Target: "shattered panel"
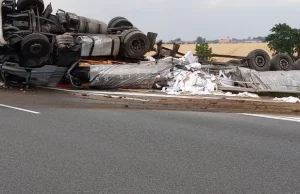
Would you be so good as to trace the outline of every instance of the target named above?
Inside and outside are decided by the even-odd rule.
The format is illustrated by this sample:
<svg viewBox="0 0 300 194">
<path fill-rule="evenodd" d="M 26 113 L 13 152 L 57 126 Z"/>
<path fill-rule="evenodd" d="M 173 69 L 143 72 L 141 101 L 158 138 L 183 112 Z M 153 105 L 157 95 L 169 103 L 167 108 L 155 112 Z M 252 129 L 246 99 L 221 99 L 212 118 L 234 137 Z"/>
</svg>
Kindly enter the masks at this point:
<svg viewBox="0 0 300 194">
<path fill-rule="evenodd" d="M 13 67 L 9 65 L 5 65 L 2 67 L 2 71 L 5 72 L 24 78 L 30 78 L 29 83 L 40 86 L 55 86 L 59 83 L 66 72 L 68 68 L 63 67 L 59 67 L 51 65 L 47 65 L 38 69 L 32 69 L 31 73 L 27 71 L 23 68 L 18 66 Z"/>
<path fill-rule="evenodd" d="M 235 81 L 252 83 L 252 87 L 255 89 L 260 90 L 264 90 L 285 91 L 300 91 L 300 71 L 274 71 L 260 72 L 250 69 L 238 67 L 234 70 L 229 71 L 229 73 L 233 75 L 232 79 Z"/>
</svg>

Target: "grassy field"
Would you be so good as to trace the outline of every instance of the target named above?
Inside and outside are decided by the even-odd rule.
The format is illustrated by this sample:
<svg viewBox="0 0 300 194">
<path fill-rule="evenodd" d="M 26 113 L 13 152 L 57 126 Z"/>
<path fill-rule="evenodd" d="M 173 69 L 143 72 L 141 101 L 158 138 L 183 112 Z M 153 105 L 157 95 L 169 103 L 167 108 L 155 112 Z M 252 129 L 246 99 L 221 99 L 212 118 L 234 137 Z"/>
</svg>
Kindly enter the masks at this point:
<svg viewBox="0 0 300 194">
<path fill-rule="evenodd" d="M 262 49 L 269 53 L 270 57 L 272 53 L 270 50 L 267 45 L 267 43 L 245 43 L 243 44 L 210 44 L 210 46 L 212 49 L 214 54 L 224 54 L 229 55 L 246 56 L 253 50 L 258 49 Z M 180 48 L 180 52 L 185 53 L 189 51 L 195 51 L 195 47 L 197 47 L 193 44 L 182 44 Z M 216 60 L 221 62 L 225 62 L 232 59 L 224 58 L 216 58 Z M 169 48 L 172 48 L 172 45 L 163 45 Z"/>
</svg>

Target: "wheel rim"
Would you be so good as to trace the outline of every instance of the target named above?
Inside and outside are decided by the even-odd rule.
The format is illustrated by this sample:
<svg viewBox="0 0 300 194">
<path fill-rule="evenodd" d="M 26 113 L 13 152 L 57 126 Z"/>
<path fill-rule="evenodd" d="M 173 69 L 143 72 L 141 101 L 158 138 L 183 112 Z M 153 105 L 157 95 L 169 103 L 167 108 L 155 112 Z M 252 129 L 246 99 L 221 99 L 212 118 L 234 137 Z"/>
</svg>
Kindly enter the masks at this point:
<svg viewBox="0 0 300 194">
<path fill-rule="evenodd" d="M 42 50 L 43 48 L 41 44 L 37 43 L 33 44 L 32 44 L 29 49 L 32 54 L 39 54 Z"/>
<path fill-rule="evenodd" d="M 285 70 L 287 70 L 289 68 L 289 64 L 288 60 L 284 59 L 281 59 L 279 62 L 280 67 Z"/>
<path fill-rule="evenodd" d="M 135 53 L 139 53 L 144 50 L 145 46 L 145 42 L 141 39 L 135 39 L 130 42 L 130 46 L 131 50 Z"/>
<path fill-rule="evenodd" d="M 265 66 L 265 64 L 266 62 L 264 57 L 262 56 L 258 56 L 255 58 L 255 62 L 257 66 L 261 67 Z"/>
</svg>

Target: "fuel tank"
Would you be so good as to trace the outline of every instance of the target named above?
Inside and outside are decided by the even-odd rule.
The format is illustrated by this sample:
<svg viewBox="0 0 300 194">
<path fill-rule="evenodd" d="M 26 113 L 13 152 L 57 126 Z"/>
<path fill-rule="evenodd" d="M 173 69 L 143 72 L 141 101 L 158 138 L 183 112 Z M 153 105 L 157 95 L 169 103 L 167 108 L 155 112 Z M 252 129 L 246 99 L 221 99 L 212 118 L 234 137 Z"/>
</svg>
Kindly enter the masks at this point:
<svg viewBox="0 0 300 194">
<path fill-rule="evenodd" d="M 120 44 L 120 40 L 117 36 L 109 35 L 105 35 L 99 34 L 101 35 L 87 36 L 81 36 L 77 37 L 76 42 L 82 46 L 81 51 L 81 55 L 82 57 L 95 56 L 116 56 L 119 54 Z"/>
</svg>

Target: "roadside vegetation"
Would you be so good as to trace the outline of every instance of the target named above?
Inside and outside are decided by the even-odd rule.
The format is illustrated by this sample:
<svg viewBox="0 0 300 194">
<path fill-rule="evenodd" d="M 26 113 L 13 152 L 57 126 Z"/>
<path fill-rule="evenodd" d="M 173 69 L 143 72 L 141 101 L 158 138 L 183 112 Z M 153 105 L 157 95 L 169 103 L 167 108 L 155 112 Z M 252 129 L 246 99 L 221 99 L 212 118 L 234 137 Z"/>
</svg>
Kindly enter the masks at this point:
<svg viewBox="0 0 300 194">
<path fill-rule="evenodd" d="M 265 38 L 268 43 L 269 48 L 274 52 L 274 55 L 278 53 L 286 53 L 290 55 L 295 60 L 299 59 L 300 57 L 300 29 L 293 28 L 288 25 L 285 23 L 281 24 L 276 24 L 271 30 L 271 34 L 270 34 Z"/>
<path fill-rule="evenodd" d="M 199 59 L 202 60 L 211 60 L 211 57 L 206 56 L 212 54 L 212 48 L 210 48 L 208 43 L 202 42 L 203 43 L 198 43 L 196 44 L 196 48 L 195 50 L 197 55 L 199 55 Z"/>
</svg>

